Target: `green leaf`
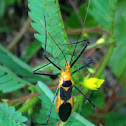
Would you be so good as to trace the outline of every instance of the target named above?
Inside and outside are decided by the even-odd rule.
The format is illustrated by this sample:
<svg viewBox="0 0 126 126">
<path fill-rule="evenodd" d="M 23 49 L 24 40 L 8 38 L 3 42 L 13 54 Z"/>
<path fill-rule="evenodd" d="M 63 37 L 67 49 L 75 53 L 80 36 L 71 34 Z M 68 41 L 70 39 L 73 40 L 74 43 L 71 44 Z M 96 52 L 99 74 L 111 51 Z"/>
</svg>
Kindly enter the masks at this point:
<svg viewBox="0 0 126 126">
<path fill-rule="evenodd" d="M 78 126 L 76 125 L 81 126 L 95 126 L 95 125 L 83 117 L 79 114 L 75 112 L 73 113 L 72 114 L 72 115 L 69 121 L 66 125 L 67 126 L 71 125 L 74 126 Z"/>
<path fill-rule="evenodd" d="M 35 122 L 42 124 L 40 123 L 46 123 L 47 118 L 51 104 L 51 103 L 53 99 L 54 95 L 48 87 L 43 83 L 39 81 L 36 87 L 39 93 L 40 93 L 39 98 L 43 101 L 41 102 L 42 106 L 42 107 L 40 111 L 40 114 L 36 117 Z M 52 108 L 51 115 L 49 121 L 49 123 L 53 123 L 52 126 L 55 126 L 56 124 L 59 120 L 58 114 L 55 109 L 55 103 Z"/>
<path fill-rule="evenodd" d="M 26 62 L 27 62 L 38 52 L 41 48 L 42 47 L 40 42 L 36 41 L 33 42 L 28 46 L 26 50 L 25 55 L 24 55 L 20 58 L 25 61 Z"/>
<path fill-rule="evenodd" d="M 113 21 L 115 12 L 116 6 L 118 0 L 91 0 L 91 6 L 89 10 L 89 12 L 94 18 L 94 20 L 95 18 L 97 22 L 101 25 L 103 29 L 108 30 L 108 32 L 112 31 L 110 29 L 112 26 Z"/>
<path fill-rule="evenodd" d="M 22 77 L 25 77 L 25 81 L 26 80 L 29 82 L 34 82 L 34 83 L 38 81 L 39 80 L 41 80 L 45 82 L 45 80 L 48 84 L 50 82 L 48 78 L 49 77 L 42 76 L 38 76 L 33 74 L 32 72 L 32 68 L 28 65 L 15 56 L 13 55 L 3 47 L 0 45 L 0 64 L 5 65 L 5 66 L 16 74 Z"/>
<path fill-rule="evenodd" d="M 109 63 L 112 71 L 117 77 L 119 76 L 126 66 L 126 45 L 125 47 L 126 41 L 125 33 L 126 23 L 126 11 L 125 7 L 126 5 L 126 1 L 124 0 L 120 0 L 118 3 L 115 15 L 114 26 L 114 35 L 116 40 L 116 44 L 117 44 L 114 50 Z M 123 73 L 123 77 L 122 79 L 126 77 L 126 70 L 124 74 Z"/>
<path fill-rule="evenodd" d="M 68 28 L 81 28 L 82 26 L 80 22 L 79 16 L 74 12 L 76 11 L 72 11 L 72 12 L 69 17 L 66 21 L 65 23 Z M 91 16 L 88 12 L 87 17 L 85 24 L 86 27 L 94 27 L 98 24 L 97 23 L 92 16 Z M 85 3 L 78 8 L 79 9 L 79 13 L 81 17 L 82 21 L 85 17 L 85 15 L 87 11 L 87 2 L 85 5 Z"/>
<path fill-rule="evenodd" d="M 68 43 L 68 39 L 65 31 L 64 26 L 60 12 L 58 4 L 58 1 L 52 0 L 38 0 L 32 1 L 34 0 L 29 0 L 29 2 L 28 6 L 31 11 L 30 10 L 29 15 L 34 22 L 31 24 L 34 29 L 39 33 L 35 34 L 35 38 L 39 40 L 42 44 L 42 45 L 44 49 L 45 39 L 45 31 L 44 24 L 45 24 L 44 20 L 44 16 L 45 14 L 46 22 L 46 28 L 49 33 L 49 35 L 47 32 L 47 49 L 46 51 L 53 55 L 54 58 L 59 57 L 61 57 L 61 61 L 60 59 L 58 63 L 61 67 L 64 67 L 65 61 L 63 57 L 63 55 L 60 50 L 56 45 L 55 42 L 59 45 L 59 44 Z M 68 52 L 68 47 L 62 46 L 62 48 L 61 49 L 65 51 L 67 50 Z M 52 38 L 50 36 L 51 34 Z M 62 61 L 62 65 L 61 63 Z"/>
<path fill-rule="evenodd" d="M 6 3 L 10 5 L 14 4 L 15 0 L 5 0 Z"/>
<path fill-rule="evenodd" d="M 4 25 L 5 24 L 0 24 L 0 33 L 5 33 L 6 31 L 6 33 L 10 31 L 10 26 Z"/>
<path fill-rule="evenodd" d="M 79 103 L 80 107 L 79 105 L 78 110 L 77 112 L 81 114 L 82 116 L 87 118 L 92 114 L 96 111 L 95 110 L 91 105 L 90 103 L 85 101 L 85 100 L 83 97 L 84 100 L 82 100 L 82 97 L 79 101 L 80 105 Z M 91 95 L 89 96 L 91 97 L 89 97 L 96 107 L 97 108 L 103 109 L 104 107 L 104 103 L 105 105 L 104 100 L 104 96 L 105 96 L 102 90 L 98 90 L 96 93 L 96 91 L 92 91 Z"/>
<path fill-rule="evenodd" d="M 5 1 L 4 0 L 0 0 L 0 18 L 3 17 L 3 16 L 5 12 Z"/>
<path fill-rule="evenodd" d="M 107 114 L 107 118 L 106 116 L 104 117 L 105 123 L 107 126 L 125 126 L 126 125 L 126 121 L 125 116 L 124 114 L 121 114 L 117 112 L 111 112 Z"/>
<path fill-rule="evenodd" d="M 0 65 L 0 91 L 4 92 L 5 93 L 14 91 L 24 87 L 27 83 L 27 82 L 17 76 L 11 71 L 6 67 L 1 65 Z"/>
<path fill-rule="evenodd" d="M 99 89 L 97 92 L 93 91 L 91 95 L 91 99 L 93 99 L 95 105 L 101 109 L 105 108 L 104 107 L 105 101 L 104 103 L 105 95 L 106 94 L 104 94 L 102 89 Z"/>
<path fill-rule="evenodd" d="M 0 126 L 27 126 L 22 122 L 26 122 L 27 120 L 27 118 L 23 116 L 21 116 L 21 113 L 17 111 L 16 112 L 14 107 L 8 107 L 8 104 L 7 103 L 1 104 L 0 102 Z"/>
</svg>

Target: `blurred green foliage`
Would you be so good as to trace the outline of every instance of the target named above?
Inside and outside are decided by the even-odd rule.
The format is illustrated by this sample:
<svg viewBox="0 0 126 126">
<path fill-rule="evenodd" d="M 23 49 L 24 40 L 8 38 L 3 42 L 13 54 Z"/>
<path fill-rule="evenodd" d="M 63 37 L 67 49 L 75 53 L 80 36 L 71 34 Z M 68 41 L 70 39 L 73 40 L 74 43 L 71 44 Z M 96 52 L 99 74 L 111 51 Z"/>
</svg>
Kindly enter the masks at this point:
<svg viewBox="0 0 126 126">
<path fill-rule="evenodd" d="M 0 0 L 0 6 L 1 10 L 0 13 L 0 17 L 1 19 L 4 15 L 6 10 L 6 6 L 9 5 L 13 5 L 15 3 L 21 4 L 21 0 Z"/>
<path fill-rule="evenodd" d="M 0 14 L 0 18 L 2 18 L 4 14 L 5 10 L 5 4 L 4 0 L 1 0 L 0 3 L 0 7 L 1 9 Z"/>
<path fill-rule="evenodd" d="M 126 16 L 126 11 L 125 7 L 126 5 L 126 1 L 124 0 L 120 0 L 117 5 L 116 11 L 114 19 L 114 27 L 113 25 L 114 29 L 114 34 L 116 42 L 116 48 L 115 48 L 109 63 L 111 67 L 112 72 L 117 76 L 115 77 L 118 77 L 124 69 L 126 66 L 126 57 L 125 59 L 126 53 L 126 45 L 125 47 L 126 43 L 125 29 L 126 25 L 126 19 L 125 14 Z M 125 72 L 121 80 L 123 80 L 126 76 L 126 70 Z"/>
</svg>

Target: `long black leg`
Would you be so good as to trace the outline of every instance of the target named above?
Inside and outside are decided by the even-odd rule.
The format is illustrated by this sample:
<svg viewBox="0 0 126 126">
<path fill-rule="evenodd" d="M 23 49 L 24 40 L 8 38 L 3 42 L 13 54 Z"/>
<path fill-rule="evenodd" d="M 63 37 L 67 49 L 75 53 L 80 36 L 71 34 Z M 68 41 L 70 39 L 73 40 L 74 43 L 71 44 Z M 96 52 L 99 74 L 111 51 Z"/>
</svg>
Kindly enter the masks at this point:
<svg viewBox="0 0 126 126">
<path fill-rule="evenodd" d="M 44 73 L 36 72 L 43 68 L 51 64 L 50 62 L 45 65 L 39 68 L 34 70 L 33 73 L 33 74 L 42 75 L 53 76 L 57 76 L 59 74 L 54 74 Z M 56 61 L 55 59 L 54 63 Z"/>
<path fill-rule="evenodd" d="M 87 95 L 82 92 L 81 91 L 79 88 L 74 85 L 73 87 L 74 87 L 84 96 L 86 100 L 88 100 L 91 105 L 96 109 L 95 105 L 93 103 L 88 97 Z"/>
<path fill-rule="evenodd" d="M 88 41 L 80 53 L 73 62 L 70 66 L 71 66 L 71 69 L 72 67 L 76 62 L 82 54 L 88 45 L 89 43 Z"/>
<path fill-rule="evenodd" d="M 91 61 L 91 59 L 93 63 L 93 60 L 90 58 L 81 57 L 81 59 L 85 59 L 83 60 L 88 59 L 86 60 Z M 72 54 L 68 53 L 64 53 L 67 55 L 71 55 L 72 57 Z M 77 56 L 74 54 L 73 57 L 74 55 L 76 59 Z"/>
<path fill-rule="evenodd" d="M 55 98 L 59 88 L 57 88 L 55 92 L 51 106 L 49 112 L 45 126 L 47 126 L 51 113 L 52 108 L 54 103 Z"/>
<path fill-rule="evenodd" d="M 87 42 L 87 39 L 83 40 L 77 42 L 73 42 L 66 44 L 60 44 L 60 46 L 67 46 L 77 44 L 85 42 Z M 73 56 L 74 56 L 74 55 L 73 54 Z"/>
<path fill-rule="evenodd" d="M 93 64 L 93 60 L 88 58 L 89 62 L 76 70 L 72 72 L 71 71 L 71 75 L 84 68 L 85 67 L 89 66 L 92 62 Z"/>
<path fill-rule="evenodd" d="M 47 41 L 47 37 L 46 24 L 45 15 L 43 13 L 45 25 L 45 43 L 44 56 L 48 61 L 58 69 L 61 70 L 61 68 L 59 67 L 48 58 L 46 54 L 46 47 Z"/>
<path fill-rule="evenodd" d="M 40 73 L 34 72 L 34 74 L 41 75 L 54 76 L 58 76 L 58 74 L 52 74 L 44 73 Z"/>
</svg>

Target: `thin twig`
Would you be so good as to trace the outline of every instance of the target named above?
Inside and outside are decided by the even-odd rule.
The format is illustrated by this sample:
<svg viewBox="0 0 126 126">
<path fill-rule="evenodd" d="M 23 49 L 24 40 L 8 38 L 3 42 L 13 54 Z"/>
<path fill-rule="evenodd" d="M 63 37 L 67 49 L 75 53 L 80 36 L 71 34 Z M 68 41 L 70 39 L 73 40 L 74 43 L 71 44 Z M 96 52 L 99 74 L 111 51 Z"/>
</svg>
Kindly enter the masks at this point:
<svg viewBox="0 0 126 126">
<path fill-rule="evenodd" d="M 126 82 L 126 78 L 125 78 L 119 88 L 117 92 L 116 91 L 116 96 L 118 96 L 123 87 Z"/>
<path fill-rule="evenodd" d="M 7 103 L 11 103 L 16 102 L 30 98 L 34 97 L 40 94 L 41 93 L 38 92 L 25 96 L 18 98 L 17 98 L 7 101 Z M 54 89 L 57 88 L 58 85 L 56 85 L 49 88 L 52 90 Z"/>
<path fill-rule="evenodd" d="M 26 31 L 28 26 L 30 25 L 31 19 L 28 17 L 26 21 L 23 26 L 17 34 L 18 35 L 15 35 L 14 39 L 12 41 L 7 47 L 8 50 L 11 50 L 19 41 L 23 36 L 24 35 Z"/>
<path fill-rule="evenodd" d="M 120 80 L 124 74 L 125 70 L 126 72 L 126 66 L 119 76 L 116 81 L 114 85 L 111 89 L 111 90 L 114 95 L 114 92 Z"/>
<path fill-rule="evenodd" d="M 106 104 L 106 107 L 104 109 L 104 113 L 107 113 L 111 107 L 117 100 L 119 94 L 122 88 L 126 82 L 126 78 L 125 78 L 122 83 L 120 87 L 114 96 L 111 96 L 108 100 Z"/>
<path fill-rule="evenodd" d="M 94 27 L 92 28 L 83 28 L 82 33 L 88 33 L 88 34 L 92 33 L 96 33 L 103 34 L 107 32 L 101 29 L 103 28 L 98 27 Z M 75 35 L 79 34 L 81 29 L 67 29 L 66 32 L 68 34 L 75 34 Z M 37 33 L 33 28 L 29 27 L 28 28 L 28 32 L 33 33 Z"/>
<path fill-rule="evenodd" d="M 122 101 L 119 105 L 118 105 L 111 110 L 113 112 L 117 111 L 119 109 L 125 104 L 126 104 L 126 100 Z M 126 97 L 124 98 L 126 99 Z"/>
<path fill-rule="evenodd" d="M 40 94 L 37 92 L 26 96 L 25 96 L 18 98 L 7 101 L 7 103 L 11 103 L 16 102 L 30 98 L 34 97 Z"/>
<path fill-rule="evenodd" d="M 125 94 L 121 96 L 118 96 L 116 100 L 119 101 L 125 99 L 126 99 L 126 94 Z"/>
<path fill-rule="evenodd" d="M 95 28 L 84 28 L 82 31 L 82 33 L 101 33 L 99 34 L 107 33 L 105 31 L 98 27 L 93 27 Z M 66 30 L 67 34 L 76 34 L 76 35 L 80 33 L 80 29 L 68 29 Z"/>
<path fill-rule="evenodd" d="M 59 120 L 56 126 L 59 126 L 61 122 L 61 120 Z"/>
</svg>

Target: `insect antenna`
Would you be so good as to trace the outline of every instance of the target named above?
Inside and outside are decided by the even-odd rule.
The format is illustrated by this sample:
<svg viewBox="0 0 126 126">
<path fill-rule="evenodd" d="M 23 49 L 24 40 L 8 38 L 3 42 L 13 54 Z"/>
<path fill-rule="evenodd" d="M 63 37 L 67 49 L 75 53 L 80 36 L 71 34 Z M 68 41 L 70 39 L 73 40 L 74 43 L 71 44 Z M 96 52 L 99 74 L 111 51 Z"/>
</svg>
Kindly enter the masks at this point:
<svg viewBox="0 0 126 126">
<path fill-rule="evenodd" d="M 82 27 L 78 36 L 77 41 L 75 45 L 73 53 L 71 57 L 70 63 L 71 65 L 72 59 L 73 58 L 77 45 L 78 42 L 83 29 L 85 25 L 86 20 L 88 11 L 90 4 L 90 0 L 89 0 L 87 10 L 83 23 Z"/>
<path fill-rule="evenodd" d="M 41 22 L 46 31 L 49 35 L 55 44 L 59 49 L 63 55 L 66 62 L 67 62 L 66 58 L 64 53 L 57 43 L 48 31 L 46 27 L 43 23 L 41 20 Z M 44 22 L 46 23 L 45 15 L 42 13 L 44 17 Z"/>
</svg>

